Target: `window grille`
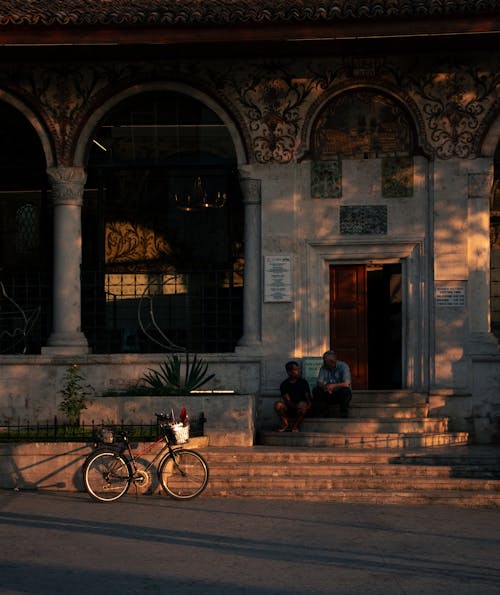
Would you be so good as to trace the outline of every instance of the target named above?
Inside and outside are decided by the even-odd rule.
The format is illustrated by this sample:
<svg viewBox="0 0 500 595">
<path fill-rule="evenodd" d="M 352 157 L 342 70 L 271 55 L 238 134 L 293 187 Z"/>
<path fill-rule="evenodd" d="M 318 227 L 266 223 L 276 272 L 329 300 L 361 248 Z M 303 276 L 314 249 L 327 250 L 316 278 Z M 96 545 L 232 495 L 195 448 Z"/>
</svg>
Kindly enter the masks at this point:
<svg viewBox="0 0 500 595">
<path fill-rule="evenodd" d="M 18 208 L 16 212 L 16 229 L 15 242 L 17 254 L 28 254 L 36 252 L 39 248 L 39 216 L 37 207 L 32 204 L 28 203 Z"/>
</svg>

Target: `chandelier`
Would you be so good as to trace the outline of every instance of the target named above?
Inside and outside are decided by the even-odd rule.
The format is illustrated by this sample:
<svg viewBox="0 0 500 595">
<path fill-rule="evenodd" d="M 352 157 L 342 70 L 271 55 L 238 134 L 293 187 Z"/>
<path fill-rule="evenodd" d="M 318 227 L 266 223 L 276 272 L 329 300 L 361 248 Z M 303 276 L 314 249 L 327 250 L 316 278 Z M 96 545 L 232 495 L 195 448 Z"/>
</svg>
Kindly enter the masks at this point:
<svg viewBox="0 0 500 595">
<path fill-rule="evenodd" d="M 218 209 L 224 207 L 227 199 L 227 194 L 225 190 L 209 190 L 200 175 L 194 178 L 193 183 L 181 191 L 176 192 L 174 196 L 177 210 L 188 212 L 206 209 Z"/>
</svg>

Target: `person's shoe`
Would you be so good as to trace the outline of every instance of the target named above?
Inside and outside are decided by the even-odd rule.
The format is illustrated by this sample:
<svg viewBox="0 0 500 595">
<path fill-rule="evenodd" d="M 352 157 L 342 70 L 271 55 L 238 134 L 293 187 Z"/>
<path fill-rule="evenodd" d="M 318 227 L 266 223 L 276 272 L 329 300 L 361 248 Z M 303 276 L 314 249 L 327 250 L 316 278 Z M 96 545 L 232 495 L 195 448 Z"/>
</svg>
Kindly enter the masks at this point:
<svg viewBox="0 0 500 595">
<path fill-rule="evenodd" d="M 285 432 L 288 428 L 288 424 L 278 429 L 278 432 Z"/>
<path fill-rule="evenodd" d="M 300 428 L 298 427 L 293 427 L 292 430 L 292 432 L 300 432 Z"/>
</svg>

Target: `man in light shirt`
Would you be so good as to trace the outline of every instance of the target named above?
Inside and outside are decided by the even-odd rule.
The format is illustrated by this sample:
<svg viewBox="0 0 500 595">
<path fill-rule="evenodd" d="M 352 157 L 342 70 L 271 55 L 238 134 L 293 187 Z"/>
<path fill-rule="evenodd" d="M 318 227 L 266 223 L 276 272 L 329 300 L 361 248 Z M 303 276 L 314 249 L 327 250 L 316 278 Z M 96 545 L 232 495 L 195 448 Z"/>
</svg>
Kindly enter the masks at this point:
<svg viewBox="0 0 500 595">
<path fill-rule="evenodd" d="M 332 407 L 333 404 L 340 404 L 340 416 L 346 419 L 349 415 L 349 404 L 352 398 L 351 385 L 351 374 L 348 364 L 337 359 L 337 357 L 334 351 L 329 350 L 323 354 L 323 364 L 319 371 L 317 380 L 317 384 L 313 392 L 314 397 L 313 402 L 315 412 L 327 417 L 331 417 Z"/>
</svg>

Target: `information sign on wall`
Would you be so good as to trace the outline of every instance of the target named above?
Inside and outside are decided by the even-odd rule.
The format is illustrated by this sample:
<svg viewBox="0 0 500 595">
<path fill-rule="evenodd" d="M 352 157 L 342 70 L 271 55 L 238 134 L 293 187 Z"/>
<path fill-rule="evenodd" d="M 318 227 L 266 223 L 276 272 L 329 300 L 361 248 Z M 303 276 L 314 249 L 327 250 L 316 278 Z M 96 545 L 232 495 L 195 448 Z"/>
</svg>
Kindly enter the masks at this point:
<svg viewBox="0 0 500 595">
<path fill-rule="evenodd" d="M 289 255 L 282 256 L 264 256 L 264 302 L 292 302 L 291 283 L 291 261 L 292 257 Z"/>
<path fill-rule="evenodd" d="M 323 362 L 323 357 L 304 357 L 302 360 L 302 377 L 308 381 L 311 392 L 316 385 L 319 370 Z"/>
<path fill-rule="evenodd" d="M 465 307 L 465 287 L 462 283 L 458 285 L 436 285 L 435 290 L 435 298 L 436 306 L 455 307 Z"/>
</svg>

